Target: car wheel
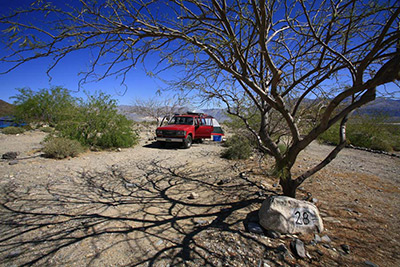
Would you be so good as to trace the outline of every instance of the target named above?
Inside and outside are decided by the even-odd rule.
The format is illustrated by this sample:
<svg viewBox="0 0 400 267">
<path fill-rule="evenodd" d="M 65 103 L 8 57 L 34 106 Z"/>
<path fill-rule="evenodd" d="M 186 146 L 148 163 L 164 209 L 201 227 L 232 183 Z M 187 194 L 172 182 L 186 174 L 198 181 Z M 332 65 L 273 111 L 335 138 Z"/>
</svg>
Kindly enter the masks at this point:
<svg viewBox="0 0 400 267">
<path fill-rule="evenodd" d="M 183 145 L 185 149 L 190 148 L 192 144 L 192 136 L 190 135 L 189 134 L 185 140 L 184 139 Z"/>
</svg>

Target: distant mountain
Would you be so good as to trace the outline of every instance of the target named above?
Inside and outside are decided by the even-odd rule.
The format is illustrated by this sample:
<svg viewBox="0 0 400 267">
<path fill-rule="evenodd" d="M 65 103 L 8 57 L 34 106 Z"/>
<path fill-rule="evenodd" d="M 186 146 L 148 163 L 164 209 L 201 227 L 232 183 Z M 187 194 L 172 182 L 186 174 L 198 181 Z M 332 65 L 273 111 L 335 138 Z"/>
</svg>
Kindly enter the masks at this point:
<svg viewBox="0 0 400 267">
<path fill-rule="evenodd" d="M 205 113 L 212 116 L 219 122 L 223 122 L 229 120 L 230 120 L 225 109 L 203 109 L 204 113 Z"/>
<path fill-rule="evenodd" d="M 148 121 L 153 120 L 152 118 L 148 118 L 144 116 L 137 114 L 132 110 L 134 110 L 134 106 L 126 105 L 120 105 L 122 106 L 118 106 L 118 109 L 119 113 L 124 115 L 128 118 L 135 121 Z M 198 111 L 200 111 L 212 116 L 218 120 L 216 121 L 223 122 L 229 119 L 224 109 L 202 109 Z M 177 109 L 176 113 L 182 113 L 182 110 L 185 110 L 185 112 L 190 110 L 189 108 L 181 107 Z"/>
<path fill-rule="evenodd" d="M 15 108 L 15 106 L 6 102 L 2 100 L 0 100 L 0 117 L 12 114 L 14 112 Z"/>
<path fill-rule="evenodd" d="M 392 120 L 399 120 L 400 118 L 400 100 L 391 99 L 385 98 L 377 98 L 377 99 L 370 103 L 360 108 L 356 111 L 356 114 L 366 115 L 370 116 L 375 115 L 383 115 L 388 117 Z"/>
<path fill-rule="evenodd" d="M 383 115 L 389 117 L 389 120 L 394 121 L 400 121 L 400 100 L 391 99 L 385 98 L 377 98 L 376 100 L 362 107 L 355 111 L 355 114 L 366 115 L 370 116 L 375 115 Z M 130 119 L 137 121 L 144 121 L 152 119 L 133 113 L 133 106 L 128 106 L 119 106 L 118 108 L 120 113 L 126 115 Z M 216 118 L 219 122 L 223 122 L 229 120 L 228 116 L 225 109 L 201 109 L 201 111 Z M 305 99 L 305 103 L 311 103 L 315 100 L 308 99 L 310 100 Z M 190 109 L 181 108 L 181 110 L 188 110 Z"/>
</svg>

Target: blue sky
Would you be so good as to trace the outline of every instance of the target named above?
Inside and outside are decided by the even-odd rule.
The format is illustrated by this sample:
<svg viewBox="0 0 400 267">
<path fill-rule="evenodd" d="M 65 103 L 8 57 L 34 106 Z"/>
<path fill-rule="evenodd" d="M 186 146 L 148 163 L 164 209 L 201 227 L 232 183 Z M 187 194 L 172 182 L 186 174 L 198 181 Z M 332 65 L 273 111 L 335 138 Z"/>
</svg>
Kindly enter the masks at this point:
<svg viewBox="0 0 400 267">
<path fill-rule="evenodd" d="M 99 82 L 93 82 L 84 84 L 80 89 L 78 85 L 82 77 L 77 74 L 82 71 L 87 71 L 90 58 L 88 51 L 84 52 L 76 52 L 68 56 L 59 63 L 51 73 L 51 79 L 47 76 L 46 71 L 52 62 L 51 59 L 42 59 L 33 61 L 26 63 L 9 73 L 4 75 L 0 75 L 0 99 L 4 100 L 11 103 L 13 100 L 9 98 L 13 96 L 17 93 L 16 88 L 29 87 L 34 90 L 56 86 L 62 86 L 72 91 L 74 96 L 84 96 L 83 90 L 91 92 L 98 91 L 106 92 L 119 101 L 119 104 L 126 105 L 132 104 L 136 98 L 145 99 L 155 97 L 158 90 L 162 89 L 167 86 L 161 80 L 147 76 L 143 66 L 139 63 L 136 68 L 128 73 L 125 83 L 127 87 L 120 85 L 121 81 L 113 77 L 108 78 Z M 0 13 L 4 13 L 12 9 L 21 4 L 31 3 L 31 0 L 0 0 Z M 156 55 L 149 58 L 147 62 L 149 66 L 156 64 L 159 60 Z M 172 71 L 168 71 L 162 75 L 172 80 L 176 74 Z M 388 91 L 398 90 L 397 86 L 393 84 L 389 84 L 385 86 Z M 0 56 L 7 53 L 3 44 L 0 44 Z M 0 72 L 4 71 L 9 66 L 4 63 L 0 63 Z M 162 95 L 166 96 L 165 91 Z"/>
<path fill-rule="evenodd" d="M 84 90 L 89 92 L 100 91 L 108 93 L 118 100 L 120 105 L 127 105 L 132 104 L 136 98 L 145 99 L 156 96 L 156 92 L 166 86 L 161 80 L 156 78 L 147 76 L 143 66 L 140 64 L 133 70 L 128 73 L 125 83 L 127 90 L 125 86 L 121 85 L 121 81 L 113 77 L 108 78 L 99 82 L 91 82 L 79 87 L 79 81 L 84 76 L 78 76 L 79 72 L 88 70 L 88 64 L 91 57 L 89 56 L 90 51 L 76 52 L 68 56 L 59 63 L 51 72 L 51 81 L 46 72 L 52 61 L 51 59 L 41 59 L 28 62 L 7 74 L 0 75 L 0 99 L 12 103 L 11 97 L 17 94 L 16 88 L 29 87 L 34 90 L 56 86 L 62 86 L 72 91 L 72 95 L 77 96 L 84 96 Z M 33 0 L 0 0 L 0 14 L 6 14 L 18 6 L 31 3 Z M 155 65 L 159 60 L 157 56 L 153 56 L 148 60 L 148 65 Z M 8 53 L 3 43 L 0 43 L 0 56 L 4 55 Z M 0 63 L 0 73 L 12 66 L 4 63 Z M 175 75 L 172 71 L 164 74 L 171 78 Z M 168 97 L 166 92 L 162 96 Z"/>
<path fill-rule="evenodd" d="M 136 98 L 146 99 L 155 96 L 158 89 L 166 86 L 161 80 L 147 76 L 142 66 L 140 65 L 128 74 L 126 82 L 127 90 L 125 90 L 125 86 L 121 85 L 119 80 L 114 77 L 108 78 L 99 82 L 94 82 L 86 83 L 80 89 L 78 84 L 82 76 L 78 76 L 78 72 L 86 70 L 87 60 L 81 53 L 67 57 L 50 73 L 51 81 L 46 72 L 46 71 L 52 60 L 48 59 L 42 59 L 29 62 L 25 64 L 5 75 L 0 75 L 0 99 L 12 103 L 11 97 L 17 93 L 16 88 L 29 87 L 34 90 L 56 86 L 62 86 L 72 91 L 72 95 L 77 96 L 84 96 L 84 90 L 89 92 L 100 91 L 105 92 L 113 96 L 113 98 L 118 100 L 120 105 L 128 105 L 133 103 Z M 0 69 L 5 68 L 4 63 L 0 63 Z"/>
</svg>

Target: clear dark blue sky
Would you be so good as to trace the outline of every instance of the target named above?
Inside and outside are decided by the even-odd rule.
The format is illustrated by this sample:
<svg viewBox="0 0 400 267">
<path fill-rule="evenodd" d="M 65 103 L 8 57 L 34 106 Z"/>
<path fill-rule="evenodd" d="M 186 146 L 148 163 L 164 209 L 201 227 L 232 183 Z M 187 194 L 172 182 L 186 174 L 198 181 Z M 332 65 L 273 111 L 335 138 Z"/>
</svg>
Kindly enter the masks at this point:
<svg viewBox="0 0 400 267">
<path fill-rule="evenodd" d="M 61 61 L 51 73 L 51 81 L 47 75 L 46 71 L 51 63 L 51 59 L 44 59 L 32 61 L 25 64 L 5 75 L 0 75 L 0 99 L 4 100 L 8 102 L 12 102 L 11 96 L 13 96 L 17 93 L 16 88 L 29 87 L 34 90 L 56 86 L 61 86 L 78 93 L 73 93 L 74 96 L 84 96 L 83 90 L 91 92 L 100 91 L 108 93 L 118 100 L 120 104 L 132 104 L 136 98 L 146 99 L 156 96 L 156 92 L 166 86 L 162 81 L 156 78 L 148 77 L 145 73 L 143 66 L 139 64 L 136 69 L 129 72 L 125 82 L 127 90 L 115 77 L 111 77 L 99 82 L 93 82 L 85 84 L 80 89 L 78 86 L 79 80 L 83 77 L 77 75 L 79 72 L 88 70 L 88 65 L 90 58 L 89 51 L 73 53 Z M 31 3 L 33 0 L 0 0 L 0 14 L 6 14 L 17 6 L 24 4 Z M 152 56 L 147 62 L 150 67 L 158 62 L 157 56 Z M 389 84 L 385 86 L 388 91 L 398 91 L 397 85 Z M 162 75 L 171 79 L 176 75 L 173 71 L 170 71 Z M 7 53 L 4 44 L 0 44 L 0 56 Z M 4 71 L 9 66 L 4 63 L 0 63 L 0 72 Z M 2 30 L 0 25 L 0 36 Z M 163 93 L 164 97 L 168 93 Z M 65 1 L 63 0 L 53 0 L 56 1 Z"/>
<path fill-rule="evenodd" d="M 156 95 L 157 90 L 161 89 L 166 86 L 161 80 L 147 76 L 143 66 L 139 64 L 136 69 L 130 71 L 125 82 L 127 89 L 115 77 L 111 77 L 99 82 L 93 82 L 85 84 L 79 89 L 78 83 L 82 76 L 78 76 L 79 72 L 88 70 L 88 64 L 91 57 L 89 55 L 90 51 L 74 53 L 62 60 L 51 73 L 51 79 L 47 76 L 46 71 L 52 62 L 51 59 L 41 59 L 26 63 L 9 73 L 4 75 L 0 75 L 0 99 L 11 103 L 13 100 L 9 98 L 17 93 L 16 88 L 29 87 L 34 90 L 56 86 L 62 86 L 72 91 L 77 91 L 77 93 L 71 93 L 75 96 L 84 96 L 83 90 L 91 92 L 100 91 L 108 93 L 118 100 L 120 104 L 132 104 L 136 98 L 146 99 Z M 33 0 L 0 0 L 0 15 L 8 14 L 12 10 L 18 6 L 31 3 Z M 0 45 L 0 56 L 9 53 L 2 42 Z M 10 65 L 4 63 L 0 63 L 0 72 L 5 71 Z M 149 59 L 149 65 L 156 64 L 159 59 L 155 56 Z M 174 76 L 174 72 L 170 72 L 165 75 Z M 63 0 L 53 0 L 56 1 L 65 1 Z M 0 28 L 0 34 L 3 28 Z M 166 96 L 166 93 L 161 94 Z"/>
<path fill-rule="evenodd" d="M 132 104 L 135 98 L 139 98 L 144 99 L 155 96 L 157 90 L 165 86 L 159 79 L 147 77 L 142 66 L 138 66 L 138 68 L 130 72 L 127 76 L 126 84 L 127 88 L 125 93 L 125 86 L 121 85 L 119 80 L 114 77 L 108 78 L 99 82 L 92 82 L 84 84 L 80 89 L 78 85 L 80 79 L 79 72 L 87 70 L 88 57 L 81 53 L 76 53 L 64 59 L 51 73 L 51 79 L 47 76 L 46 71 L 51 62 L 51 59 L 42 59 L 26 63 L 9 73 L 4 75 L 0 75 L 0 99 L 11 103 L 10 97 L 17 93 L 16 88 L 29 87 L 34 90 L 45 88 L 49 88 L 52 86 L 62 86 L 72 91 L 76 91 L 78 93 L 71 93 L 75 96 L 84 96 L 83 90 L 91 92 L 98 91 L 105 92 L 113 96 L 113 98 L 118 100 L 120 104 Z"/>
</svg>

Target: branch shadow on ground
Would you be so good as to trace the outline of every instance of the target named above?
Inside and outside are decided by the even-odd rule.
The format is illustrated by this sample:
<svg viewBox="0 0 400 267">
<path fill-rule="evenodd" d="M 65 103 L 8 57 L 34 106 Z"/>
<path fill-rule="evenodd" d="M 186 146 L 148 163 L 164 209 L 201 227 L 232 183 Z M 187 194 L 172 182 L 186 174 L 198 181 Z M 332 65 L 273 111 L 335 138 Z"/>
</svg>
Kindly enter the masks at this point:
<svg viewBox="0 0 400 267">
<path fill-rule="evenodd" d="M 190 264 L 198 266 L 210 265 L 214 266 L 220 263 L 239 262 L 248 265 L 253 256 L 246 257 L 246 253 L 256 253 L 244 247 L 254 245 L 264 251 L 274 249 L 251 234 L 243 230 L 243 223 L 247 216 L 263 199 L 258 196 L 259 188 L 245 176 L 239 175 L 232 177 L 232 171 L 224 168 L 203 170 L 187 168 L 187 166 L 165 167 L 161 161 L 154 161 L 148 164 L 138 164 L 125 168 L 114 165 L 105 172 L 81 172 L 72 177 L 64 177 L 43 187 L 35 186 L 25 188 L 11 184 L 2 188 L 0 212 L 1 219 L 0 232 L 0 257 L 3 264 L 32 265 L 44 265 L 75 264 L 84 265 L 153 266 L 169 265 L 173 266 Z"/>
</svg>

